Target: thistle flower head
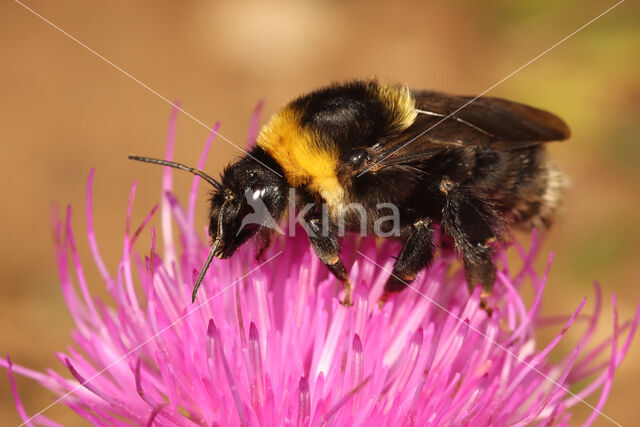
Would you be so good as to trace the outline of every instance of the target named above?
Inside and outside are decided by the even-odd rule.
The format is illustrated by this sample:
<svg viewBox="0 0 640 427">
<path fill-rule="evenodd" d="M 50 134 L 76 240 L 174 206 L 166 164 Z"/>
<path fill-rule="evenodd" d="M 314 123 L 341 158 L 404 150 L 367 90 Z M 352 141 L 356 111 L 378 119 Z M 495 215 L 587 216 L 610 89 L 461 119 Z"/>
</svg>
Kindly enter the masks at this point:
<svg viewBox="0 0 640 427">
<path fill-rule="evenodd" d="M 195 303 L 191 304 L 191 287 L 208 252 L 205 233 L 194 226 L 198 177 L 194 182 L 186 205 L 172 193 L 172 171 L 166 168 L 162 185 L 161 230 L 148 226 L 156 205 L 137 229 L 130 222 L 136 185 L 132 187 L 127 213 L 122 258 L 113 271 L 102 261 L 92 224 L 92 170 L 87 187 L 88 238 L 94 261 L 115 304 L 107 306 L 91 295 L 75 245 L 70 212 L 56 224 L 56 252 L 64 297 L 76 325 L 70 350 L 57 356 L 71 376 L 54 372 L 41 373 L 13 364 L 8 357 L 1 363 L 8 371 L 20 415 L 27 424 L 56 425 L 43 414 L 29 415 L 22 406 L 12 377 L 15 373 L 32 378 L 55 393 L 61 402 L 95 425 L 133 424 L 160 425 L 362 425 L 374 422 L 390 425 L 483 425 L 568 424 L 570 408 L 600 389 L 600 396 L 587 425 L 598 417 L 608 395 L 615 371 L 627 352 L 640 318 L 619 325 L 613 297 L 614 325 L 613 335 L 600 343 L 591 342 L 600 315 L 601 295 L 596 285 L 594 314 L 583 316 L 584 300 L 565 318 L 542 319 L 539 312 L 548 269 L 540 276 L 531 265 L 537 248 L 535 234 L 529 251 L 516 246 L 524 263 L 520 271 L 511 271 L 502 251 L 497 287 L 489 303 L 495 308 L 491 318 L 480 307 L 479 289 L 470 295 L 455 258 L 442 256 L 407 289 L 379 310 L 377 303 L 399 247 L 388 241 L 378 244 L 368 239 L 345 239 L 344 255 L 355 287 L 352 308 L 340 306 L 337 291 L 340 287 L 315 256 L 305 236 L 278 238 L 257 262 L 254 247 L 243 247 L 229 260 L 214 260 Z M 578 320 L 587 322 L 586 331 L 575 349 L 560 361 L 552 364 L 547 355 Z M 542 324 L 556 326 L 558 333 L 547 345 L 536 342 L 535 329 Z M 536 296 L 528 308 L 517 291 L 525 283 L 531 282 Z M 135 243 L 140 233 L 151 233 L 151 248 L 142 248 Z M 166 156 L 172 158 L 175 111 Z M 202 167 L 214 134 L 206 144 L 198 166 Z"/>
</svg>

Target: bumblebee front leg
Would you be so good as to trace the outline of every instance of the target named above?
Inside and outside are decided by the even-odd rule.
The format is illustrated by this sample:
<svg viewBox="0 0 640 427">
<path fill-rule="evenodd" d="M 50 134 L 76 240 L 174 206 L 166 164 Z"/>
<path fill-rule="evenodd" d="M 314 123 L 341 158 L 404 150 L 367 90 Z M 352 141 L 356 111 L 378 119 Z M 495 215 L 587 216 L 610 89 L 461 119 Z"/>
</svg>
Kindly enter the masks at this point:
<svg viewBox="0 0 640 427">
<path fill-rule="evenodd" d="M 308 216 L 305 216 L 306 230 L 313 248 L 316 254 L 319 258 L 328 268 L 335 277 L 343 283 L 345 292 L 344 298 L 341 303 L 346 306 L 352 306 L 351 294 L 352 289 L 347 270 L 339 257 L 340 249 L 337 234 L 334 226 L 322 227 L 322 220 L 320 216 L 316 214 L 312 214 Z"/>
<path fill-rule="evenodd" d="M 261 262 L 264 258 L 264 254 L 271 244 L 271 232 L 269 229 L 268 231 L 260 232 L 257 239 L 259 243 L 259 247 L 256 256 L 256 261 Z"/>
<path fill-rule="evenodd" d="M 431 264 L 433 257 L 434 250 L 433 239 L 433 231 L 430 227 L 432 222 L 428 219 L 420 219 L 413 224 L 408 231 L 408 236 L 400 253 L 394 265 L 392 274 L 387 281 L 385 285 L 384 291 L 379 301 L 380 306 L 384 304 L 390 297 L 392 293 L 402 291 L 407 285 L 411 283 L 419 271 Z"/>
</svg>

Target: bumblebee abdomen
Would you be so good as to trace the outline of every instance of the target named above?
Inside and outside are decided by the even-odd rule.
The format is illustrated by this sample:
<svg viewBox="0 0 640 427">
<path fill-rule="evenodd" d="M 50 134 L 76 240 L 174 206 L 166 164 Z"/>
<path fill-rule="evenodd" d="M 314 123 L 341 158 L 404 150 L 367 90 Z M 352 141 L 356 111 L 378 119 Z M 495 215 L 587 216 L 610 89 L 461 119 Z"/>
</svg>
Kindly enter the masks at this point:
<svg viewBox="0 0 640 427">
<path fill-rule="evenodd" d="M 558 208 L 566 187 L 566 177 L 548 155 L 543 145 L 509 151 L 478 150 L 475 157 L 475 162 L 470 183 L 481 196 L 489 200 L 515 225 L 525 227 L 547 227 L 551 225 L 554 215 Z"/>
<path fill-rule="evenodd" d="M 513 208 L 511 214 L 517 225 L 528 228 L 532 227 L 539 228 L 550 228 L 566 189 L 568 181 L 565 175 L 556 164 L 556 163 L 545 155 L 540 167 L 532 181 L 527 185 L 526 189 L 519 191 L 519 202 Z"/>
</svg>

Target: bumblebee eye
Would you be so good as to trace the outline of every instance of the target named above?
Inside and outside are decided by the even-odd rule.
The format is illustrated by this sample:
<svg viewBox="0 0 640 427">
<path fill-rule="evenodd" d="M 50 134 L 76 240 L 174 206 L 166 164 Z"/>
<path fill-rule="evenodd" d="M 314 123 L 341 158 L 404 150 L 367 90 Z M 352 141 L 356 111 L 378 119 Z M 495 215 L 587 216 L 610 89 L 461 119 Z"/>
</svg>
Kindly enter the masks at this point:
<svg viewBox="0 0 640 427">
<path fill-rule="evenodd" d="M 362 148 L 357 148 L 352 150 L 348 157 L 347 162 L 351 164 L 355 168 L 359 168 L 368 157 L 368 154 L 366 150 Z"/>
</svg>

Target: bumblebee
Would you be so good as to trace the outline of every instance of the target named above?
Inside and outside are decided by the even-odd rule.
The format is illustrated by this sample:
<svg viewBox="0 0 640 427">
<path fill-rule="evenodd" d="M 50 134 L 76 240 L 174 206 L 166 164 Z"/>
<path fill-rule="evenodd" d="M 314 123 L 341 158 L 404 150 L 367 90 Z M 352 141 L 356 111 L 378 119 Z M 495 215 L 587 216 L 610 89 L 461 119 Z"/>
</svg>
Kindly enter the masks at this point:
<svg viewBox="0 0 640 427">
<path fill-rule="evenodd" d="M 481 284 L 483 303 L 490 294 L 497 272 L 492 257 L 496 243 L 506 240 L 510 226 L 546 227 L 550 225 L 564 188 L 563 175 L 548 156 L 542 143 L 567 139 L 571 133 L 566 124 L 555 115 L 529 106 L 493 97 L 469 97 L 383 84 L 375 80 L 358 80 L 324 87 L 295 99 L 270 118 L 258 134 L 257 143 L 246 155 L 225 168 L 219 181 L 198 170 L 173 162 L 134 156 L 129 158 L 187 170 L 206 179 L 214 188 L 210 203 L 210 234 L 212 248 L 193 290 L 193 299 L 213 257 L 226 258 L 253 236 L 267 236 L 272 227 L 265 223 L 244 225 L 243 218 L 253 212 L 251 199 L 259 198 L 275 221 L 279 223 L 287 209 L 289 188 L 295 189 L 295 206 L 303 213 L 305 228 L 315 253 L 345 288 L 342 304 L 351 305 L 351 286 L 348 273 L 340 257 L 338 221 L 343 220 L 348 232 L 371 226 L 384 212 L 374 208 L 382 203 L 395 205 L 400 215 L 396 236 L 403 244 L 381 298 L 382 302 L 406 287 L 421 270 L 429 266 L 436 250 L 434 227 L 439 226 L 444 242 L 449 241 L 462 259 L 469 289 Z M 366 225 L 352 207 L 361 205 L 366 211 Z"/>
</svg>

